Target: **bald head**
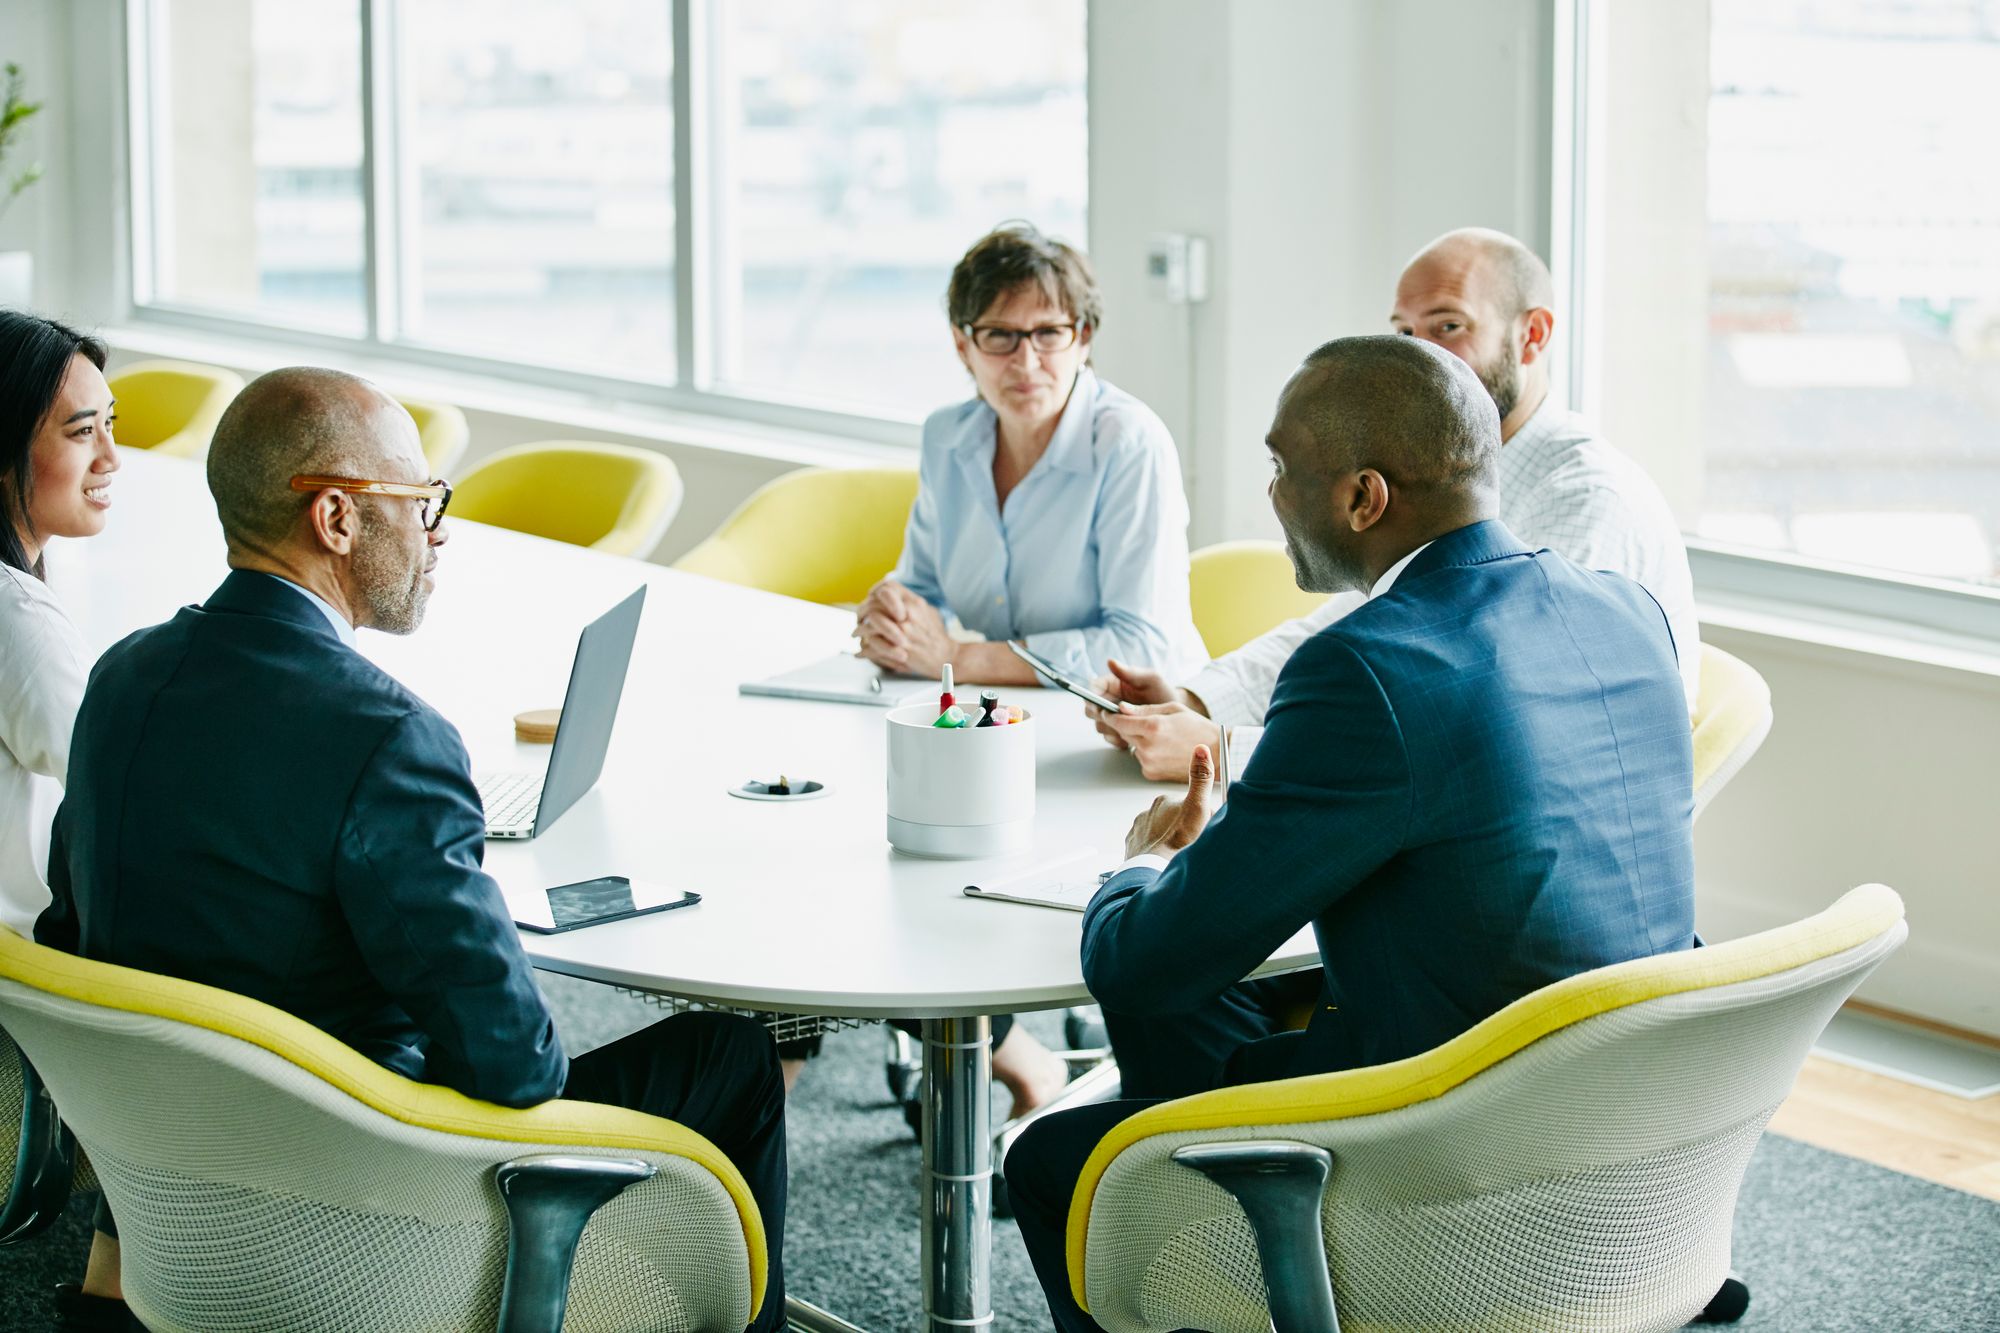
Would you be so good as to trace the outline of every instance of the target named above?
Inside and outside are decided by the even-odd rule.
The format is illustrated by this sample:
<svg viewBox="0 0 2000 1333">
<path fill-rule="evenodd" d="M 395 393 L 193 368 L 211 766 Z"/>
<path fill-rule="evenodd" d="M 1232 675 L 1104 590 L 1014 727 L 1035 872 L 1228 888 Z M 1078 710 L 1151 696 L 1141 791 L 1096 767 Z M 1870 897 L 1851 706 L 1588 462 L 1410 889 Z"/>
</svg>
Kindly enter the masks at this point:
<svg viewBox="0 0 2000 1333">
<path fill-rule="evenodd" d="M 1301 587 L 1311 591 L 1367 589 L 1383 570 L 1417 546 L 1495 513 L 1494 460 L 1500 443 L 1498 411 L 1479 378 L 1464 361 L 1424 341 L 1398 336 L 1340 338 L 1315 349 L 1285 386 L 1267 441 L 1275 465 L 1270 494 Z"/>
<path fill-rule="evenodd" d="M 1476 375 L 1464 361 L 1421 340 L 1391 336 L 1337 338 L 1311 353 L 1286 389 L 1279 411 L 1301 425 L 1312 443 L 1313 469 L 1329 476 L 1370 467 L 1380 472 L 1415 504 L 1456 503 L 1455 496 L 1492 486 L 1492 466 L 1499 444 L 1497 411 Z"/>
<path fill-rule="evenodd" d="M 1554 308 L 1553 280 L 1545 263 L 1533 251 L 1509 234 L 1486 228 L 1460 228 L 1436 238 L 1413 257 L 1405 267 L 1406 273 L 1423 268 L 1438 274 L 1452 274 L 1491 302 L 1494 310 L 1501 318 L 1512 319 L 1533 308 Z"/>
<path fill-rule="evenodd" d="M 1511 236 L 1485 228 L 1464 228 L 1439 236 L 1411 259 L 1398 280 L 1390 323 L 1397 332 L 1432 342 L 1471 364 L 1488 390 L 1503 421 L 1503 437 L 1518 429 L 1543 401 L 1548 388 L 1546 353 L 1554 330 L 1553 289 L 1547 267 L 1536 254 Z"/>
<path fill-rule="evenodd" d="M 290 489 L 291 477 L 305 473 L 394 481 L 425 482 L 414 424 L 405 408 L 365 380 L 332 369 L 293 367 L 273 371 L 254 380 L 235 398 L 218 425 L 207 458 L 207 478 L 230 547 L 262 551 L 286 540 L 295 531 L 311 497 Z"/>
</svg>

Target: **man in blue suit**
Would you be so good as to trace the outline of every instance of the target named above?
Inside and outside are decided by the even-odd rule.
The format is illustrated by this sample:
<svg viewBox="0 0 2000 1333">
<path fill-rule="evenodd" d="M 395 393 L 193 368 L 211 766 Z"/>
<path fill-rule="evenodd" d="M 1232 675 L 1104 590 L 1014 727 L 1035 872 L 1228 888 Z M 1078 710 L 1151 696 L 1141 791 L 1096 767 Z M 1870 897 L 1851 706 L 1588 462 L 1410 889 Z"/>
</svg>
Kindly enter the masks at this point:
<svg viewBox="0 0 2000 1333">
<path fill-rule="evenodd" d="M 1161 798 L 1132 825 L 1126 866 L 1096 894 L 1083 920 L 1083 974 L 1107 1012 L 1128 1100 L 1053 1115 L 1027 1129 L 1005 1163 L 1014 1212 L 1061 1329 L 1096 1328 L 1070 1297 L 1063 1236 L 1071 1192 L 1087 1155 L 1110 1126 L 1154 1101 L 1210 1088 L 1379 1064 L 1432 1049 L 1533 989 L 1592 967 L 1692 946 L 1691 749 L 1686 703 L 1665 614 L 1638 584 L 1526 548 L 1494 517 L 1498 412 L 1471 368 L 1423 341 L 1390 336 L 1336 340 L 1315 351 L 1285 387 L 1267 441 L 1275 471 L 1270 491 L 1300 586 L 1310 591 L 1364 590 L 1371 600 L 1300 646 L 1280 675 L 1262 742 L 1211 824 L 1210 754 L 1198 747 L 1185 798 Z M 1275 981 L 1240 981 L 1304 925 L 1313 927 L 1325 969 Z M 1313 1011 L 1304 1031 L 1285 1030 L 1303 1000 Z"/>
<path fill-rule="evenodd" d="M 782 1088 L 773 1042 L 757 1023 L 720 1015 L 677 1016 L 569 1061 L 497 886 L 483 871 L 484 815 L 459 733 L 437 712 L 354 649 L 357 627 L 408 635 L 420 624 L 447 532 L 441 523 L 448 487 L 429 482 L 410 415 L 372 385 L 333 371 L 298 368 L 263 375 L 239 395 L 218 426 L 207 464 L 233 570 L 206 603 L 114 645 L 94 668 L 76 723 L 71 772 L 50 855 L 51 904 L 37 924 L 37 940 L 88 957 L 229 989 L 292 1012 L 396 1072 L 507 1106 L 529 1106 L 559 1096 L 611 1103 L 674 1119 L 710 1137 L 744 1172 L 770 1237 L 771 1283 L 759 1326 L 783 1326 L 780 1255 L 787 1181 Z M 67 1300 L 73 1327 L 119 1327 L 120 1309 Z M 85 1292 L 114 1298 L 116 1267 L 100 1244 Z M 385 481 L 403 493 L 370 492 Z"/>
</svg>

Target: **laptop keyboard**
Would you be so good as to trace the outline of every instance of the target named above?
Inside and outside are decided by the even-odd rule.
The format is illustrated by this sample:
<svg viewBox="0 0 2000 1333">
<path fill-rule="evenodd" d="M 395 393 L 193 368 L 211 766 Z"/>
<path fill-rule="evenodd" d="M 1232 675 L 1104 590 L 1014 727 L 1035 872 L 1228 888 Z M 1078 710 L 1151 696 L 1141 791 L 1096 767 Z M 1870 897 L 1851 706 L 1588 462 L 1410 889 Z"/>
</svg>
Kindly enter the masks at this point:
<svg viewBox="0 0 2000 1333">
<path fill-rule="evenodd" d="M 489 829 L 504 829 L 532 825 L 543 788 L 543 775 L 514 771 L 488 774 L 478 777 L 476 781 Z"/>
</svg>

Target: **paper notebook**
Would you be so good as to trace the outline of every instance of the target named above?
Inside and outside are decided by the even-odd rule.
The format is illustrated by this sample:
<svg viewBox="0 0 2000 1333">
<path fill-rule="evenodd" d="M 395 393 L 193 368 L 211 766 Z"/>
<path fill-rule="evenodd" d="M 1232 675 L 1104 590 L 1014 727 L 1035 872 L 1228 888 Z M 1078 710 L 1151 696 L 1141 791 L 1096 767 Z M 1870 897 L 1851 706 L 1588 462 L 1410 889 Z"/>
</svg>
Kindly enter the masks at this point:
<svg viewBox="0 0 2000 1333">
<path fill-rule="evenodd" d="M 885 675 L 875 664 L 847 653 L 839 653 L 770 678 L 739 684 L 739 692 L 745 694 L 890 707 L 923 690 L 935 691 L 936 686 L 908 678 Z"/>
<path fill-rule="evenodd" d="M 1024 873 L 994 880 L 984 885 L 966 885 L 963 891 L 965 896 L 1051 908 L 1082 913 L 1101 885 L 1114 872 L 1103 868 L 1107 860 L 1104 855 L 1087 854 L 1072 856 Z"/>
</svg>

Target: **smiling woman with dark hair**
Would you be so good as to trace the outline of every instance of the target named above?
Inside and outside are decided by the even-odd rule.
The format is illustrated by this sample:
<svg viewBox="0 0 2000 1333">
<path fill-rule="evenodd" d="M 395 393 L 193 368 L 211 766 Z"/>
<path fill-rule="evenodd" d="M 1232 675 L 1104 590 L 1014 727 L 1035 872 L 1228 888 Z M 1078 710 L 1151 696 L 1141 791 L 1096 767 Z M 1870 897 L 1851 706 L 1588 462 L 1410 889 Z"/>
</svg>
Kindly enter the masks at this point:
<svg viewBox="0 0 2000 1333">
<path fill-rule="evenodd" d="M 49 537 L 86 537 L 103 529 L 109 504 L 110 476 L 118 466 L 111 433 L 112 399 L 101 370 L 107 354 L 103 344 L 52 321 L 16 311 L 0 310 L 0 923 L 26 936 L 48 899 L 46 864 L 50 826 L 66 774 L 71 730 L 84 686 L 88 656 L 76 630 L 42 577 L 44 548 Z"/>
</svg>

